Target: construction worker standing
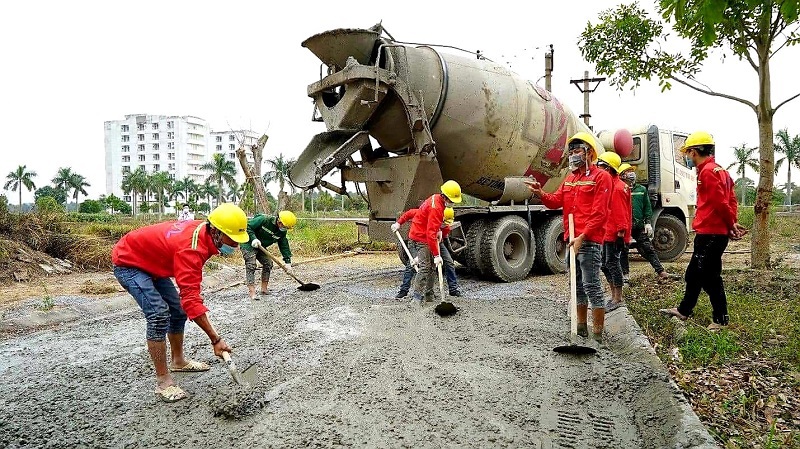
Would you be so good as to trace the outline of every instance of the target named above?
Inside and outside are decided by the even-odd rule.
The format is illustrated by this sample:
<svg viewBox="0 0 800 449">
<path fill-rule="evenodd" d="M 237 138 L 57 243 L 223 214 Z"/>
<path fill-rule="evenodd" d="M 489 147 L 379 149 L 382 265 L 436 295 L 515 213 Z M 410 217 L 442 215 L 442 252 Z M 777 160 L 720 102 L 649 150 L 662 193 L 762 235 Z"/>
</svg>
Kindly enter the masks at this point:
<svg viewBox="0 0 800 449">
<path fill-rule="evenodd" d="M 611 195 L 609 215 L 605 225 L 605 231 L 603 247 L 603 263 L 602 270 L 611 289 L 611 299 L 606 305 L 606 311 L 610 312 L 624 305 L 622 297 L 623 277 L 621 262 L 621 255 L 626 247 L 630 243 L 631 227 L 631 199 L 629 186 L 619 179 L 617 174 L 621 164 L 621 158 L 614 152 L 606 151 L 599 156 L 597 165 L 611 174 L 613 186 Z"/>
<path fill-rule="evenodd" d="M 727 171 L 715 162 L 715 144 L 711 135 L 702 131 L 697 131 L 688 136 L 681 151 L 685 155 L 688 167 L 697 167 L 697 207 L 692 226 L 696 234 L 694 240 L 694 251 L 685 275 L 686 287 L 683 299 L 677 308 L 667 309 L 660 309 L 660 312 L 685 320 L 691 315 L 702 289 L 707 292 L 713 309 L 712 323 L 708 326 L 709 330 L 716 331 L 729 324 L 729 318 L 723 281 L 721 276 L 722 264 L 722 256 L 730 239 L 740 239 L 748 231 L 737 222 L 738 206 L 734 189 L 734 183 Z"/>
<path fill-rule="evenodd" d="M 261 279 L 261 295 L 267 295 L 270 275 L 273 267 L 273 261 L 259 249 L 266 248 L 277 242 L 280 251 L 288 271 L 292 273 L 291 260 L 292 256 L 287 235 L 288 230 L 293 228 L 297 221 L 296 215 L 289 211 L 283 210 L 276 216 L 268 216 L 257 214 L 247 222 L 247 233 L 250 239 L 241 245 L 242 254 L 245 262 L 246 278 L 250 299 L 258 300 L 255 290 L 255 274 L 257 267 L 256 261 L 262 264 Z"/>
<path fill-rule="evenodd" d="M 444 238 L 446 238 L 450 232 L 455 217 L 453 208 L 447 207 L 444 211 L 443 223 L 441 227 L 439 242 L 439 250 L 443 260 L 445 277 L 447 281 L 450 296 L 460 297 L 462 294 L 459 288 L 453 259 L 444 243 Z M 395 298 L 401 299 L 406 297 L 410 289 L 412 280 L 416 272 L 414 262 L 409 260 L 403 272 L 403 277 L 400 289 Z M 398 219 L 391 227 L 393 232 L 399 231 L 400 227 L 406 222 L 413 219 L 419 209 L 410 209 L 403 214 Z M 417 256 L 409 249 L 412 258 Z"/>
<path fill-rule="evenodd" d="M 631 236 L 635 239 L 637 252 L 650 263 L 661 281 L 672 280 L 673 276 L 667 272 L 661 263 L 651 243 L 654 233 L 652 223 L 652 205 L 646 187 L 636 182 L 635 167 L 624 162 L 620 167 L 620 177 L 631 189 L 632 225 Z M 628 247 L 626 246 L 621 258 L 623 277 L 627 283 L 629 272 Z"/>
<path fill-rule="evenodd" d="M 206 371 L 211 368 L 205 363 L 186 359 L 183 349 L 185 319 L 193 320 L 209 337 L 214 354 L 219 357 L 232 350 L 213 327 L 200 294 L 204 263 L 212 256 L 219 253 L 231 254 L 239 243 L 247 242 L 247 217 L 240 208 L 230 203 L 223 203 L 212 211 L 206 220 L 171 221 L 143 227 L 125 234 L 115 245 L 112 251 L 113 272 L 117 280 L 134 298 L 145 316 L 147 323 L 146 337 L 148 350 L 155 368 L 157 385 L 155 392 L 164 402 L 173 402 L 186 398 L 188 394 L 175 383 L 169 372 L 193 372 Z M 166 338 L 170 344 L 171 362 L 168 368 L 166 353 Z M 171 280 L 171 276 L 175 278 L 178 290 Z"/>
<path fill-rule="evenodd" d="M 435 296 L 434 287 L 435 276 L 432 271 L 443 264 L 443 258 L 440 252 L 439 237 L 444 217 L 445 208 L 462 201 L 461 188 L 455 180 L 447 180 L 440 188 L 441 192 L 432 195 L 421 204 L 413 218 L 409 235 L 409 248 L 412 254 L 416 254 L 419 264 L 419 271 L 414 278 L 411 304 L 421 305 L 424 297 Z"/>
<path fill-rule="evenodd" d="M 577 256 L 576 271 L 578 335 L 588 337 L 587 323 L 588 301 L 591 301 L 593 309 L 593 338 L 602 343 L 602 332 L 604 327 L 605 307 L 600 273 L 602 262 L 601 250 L 604 237 L 605 223 L 608 217 L 610 197 L 613 186 L 611 175 L 596 166 L 597 156 L 597 145 L 594 137 L 586 132 L 579 132 L 569 139 L 568 144 L 570 173 L 554 193 L 545 193 L 537 181 L 526 181 L 531 192 L 541 198 L 543 204 L 549 208 L 563 208 L 564 230 L 565 240 L 569 240 L 569 214 L 573 214 L 576 238 L 568 243 L 575 251 Z"/>
</svg>

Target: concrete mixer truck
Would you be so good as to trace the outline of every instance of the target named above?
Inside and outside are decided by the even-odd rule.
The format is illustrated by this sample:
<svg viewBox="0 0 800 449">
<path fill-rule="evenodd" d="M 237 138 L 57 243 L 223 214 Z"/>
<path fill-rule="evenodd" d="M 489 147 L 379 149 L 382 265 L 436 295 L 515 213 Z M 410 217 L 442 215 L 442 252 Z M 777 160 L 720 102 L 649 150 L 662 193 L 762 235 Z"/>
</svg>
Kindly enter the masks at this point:
<svg viewBox="0 0 800 449">
<path fill-rule="evenodd" d="M 565 251 L 561 210 L 549 210 L 531 198 L 523 179 L 536 178 L 548 192 L 556 189 L 567 174 L 566 140 L 577 131 L 592 131 L 550 92 L 522 78 L 501 65 L 477 55 L 447 53 L 429 45 L 406 44 L 396 41 L 378 25 L 369 29 L 336 29 L 311 36 L 301 44 L 322 61 L 319 80 L 309 85 L 306 93 L 314 100 L 313 120 L 323 122 L 328 130 L 314 136 L 290 172 L 290 181 L 299 188 L 323 187 L 347 195 L 346 183 L 353 183 L 369 204 L 368 234 L 374 240 L 394 241 L 390 226 L 400 214 L 437 191 L 445 179 L 457 180 L 465 194 L 483 201 L 478 205 L 458 207 L 455 212 L 460 228 L 451 233 L 450 246 L 455 258 L 481 277 L 507 281 L 523 280 L 535 268 L 542 272 L 563 272 Z M 630 130 L 634 144 L 623 160 L 637 166 L 638 181 L 647 186 L 655 209 L 654 245 L 663 261 L 674 260 L 684 252 L 695 202 L 695 177 L 677 150 L 687 135 L 651 125 Z M 598 140 L 606 150 L 613 150 L 615 132 L 599 132 Z M 339 184 L 322 179 L 336 169 L 342 178 Z"/>
</svg>

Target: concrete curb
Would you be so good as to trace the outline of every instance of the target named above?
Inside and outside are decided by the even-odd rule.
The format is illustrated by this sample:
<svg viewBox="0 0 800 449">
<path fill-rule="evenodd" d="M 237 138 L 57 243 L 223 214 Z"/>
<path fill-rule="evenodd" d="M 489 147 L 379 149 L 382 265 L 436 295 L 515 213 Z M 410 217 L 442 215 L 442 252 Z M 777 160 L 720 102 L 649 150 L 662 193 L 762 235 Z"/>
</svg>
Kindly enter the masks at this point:
<svg viewBox="0 0 800 449">
<path fill-rule="evenodd" d="M 607 314 L 605 323 L 607 340 L 610 347 L 624 358 L 631 358 L 651 366 L 655 373 L 666 380 L 670 391 L 656 392 L 654 394 L 667 394 L 674 398 L 674 406 L 681 414 L 675 437 L 675 448 L 720 448 L 715 441 L 692 408 L 677 385 L 656 354 L 654 349 L 636 321 L 625 308 L 621 308 Z M 654 392 L 649 391 L 645 393 L 651 396 Z"/>
</svg>

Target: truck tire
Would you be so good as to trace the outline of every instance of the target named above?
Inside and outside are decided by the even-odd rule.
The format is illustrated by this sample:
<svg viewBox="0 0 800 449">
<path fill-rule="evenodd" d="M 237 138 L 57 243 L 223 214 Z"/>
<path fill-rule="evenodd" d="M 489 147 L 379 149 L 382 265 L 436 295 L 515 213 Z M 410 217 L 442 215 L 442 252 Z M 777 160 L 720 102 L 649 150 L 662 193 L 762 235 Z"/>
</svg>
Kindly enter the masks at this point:
<svg viewBox="0 0 800 449">
<path fill-rule="evenodd" d="M 535 269 L 539 272 L 546 274 L 566 273 L 567 267 L 565 262 L 566 252 L 566 244 L 563 238 L 564 234 L 563 219 L 561 215 L 557 215 L 549 218 L 535 228 L 536 246 Z"/>
<path fill-rule="evenodd" d="M 481 243 L 483 234 L 486 227 L 487 221 L 486 219 L 477 219 L 470 224 L 467 231 L 466 238 L 468 247 L 463 252 L 466 266 L 476 277 L 480 277 L 482 274 L 481 263 L 482 265 L 481 254 Z"/>
<path fill-rule="evenodd" d="M 666 214 L 662 214 L 657 218 L 652 245 L 661 262 L 670 262 L 675 260 L 681 256 L 685 251 L 688 243 L 688 232 L 683 221 L 673 215 Z"/>
<path fill-rule="evenodd" d="M 482 260 L 485 264 L 490 277 L 506 282 L 512 282 L 522 280 L 528 276 L 533 265 L 536 241 L 530 237 L 530 232 L 526 221 L 521 217 L 514 215 L 508 215 L 490 221 L 484 230 L 481 244 Z"/>
</svg>

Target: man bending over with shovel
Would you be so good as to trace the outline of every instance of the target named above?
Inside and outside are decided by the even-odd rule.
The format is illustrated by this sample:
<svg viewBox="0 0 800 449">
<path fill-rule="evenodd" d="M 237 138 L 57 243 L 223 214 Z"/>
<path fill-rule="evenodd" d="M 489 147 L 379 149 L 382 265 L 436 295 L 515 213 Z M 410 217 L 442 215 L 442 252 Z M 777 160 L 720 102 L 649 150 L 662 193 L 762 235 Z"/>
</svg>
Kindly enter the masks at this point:
<svg viewBox="0 0 800 449">
<path fill-rule="evenodd" d="M 219 357 L 232 350 L 214 328 L 207 315 L 208 311 L 200 294 L 204 263 L 217 253 L 232 254 L 236 245 L 248 241 L 246 213 L 231 203 L 220 204 L 209 214 L 207 220 L 171 221 L 148 226 L 129 232 L 120 239 L 111 251 L 115 278 L 133 297 L 144 313 L 147 323 L 146 337 L 148 350 L 155 367 L 157 386 L 155 392 L 164 402 L 175 402 L 189 396 L 174 381 L 169 372 L 197 372 L 210 370 L 209 364 L 186 359 L 183 351 L 184 329 L 186 318 L 195 322 L 209 337 L 214 354 Z M 171 364 L 167 365 L 165 338 L 170 342 Z M 171 282 L 171 277 L 175 278 L 178 288 Z"/>
<path fill-rule="evenodd" d="M 291 260 L 292 256 L 287 235 L 288 230 L 293 228 L 297 221 L 296 215 L 289 211 L 283 210 L 276 216 L 267 216 L 259 214 L 247 221 L 247 231 L 249 240 L 241 245 L 241 249 L 245 263 L 246 275 L 246 282 L 248 287 L 250 299 L 258 300 L 255 291 L 255 274 L 257 267 L 256 261 L 262 264 L 261 279 L 261 296 L 268 295 L 268 285 L 273 263 L 269 256 L 258 248 L 266 248 L 276 242 L 283 258 L 288 273 L 292 273 Z"/>
<path fill-rule="evenodd" d="M 612 184 L 611 175 L 596 165 L 598 156 L 594 137 L 585 132 L 579 132 L 569 139 L 568 144 L 570 173 L 554 193 L 545 193 L 538 181 L 526 181 L 531 192 L 541 198 L 543 204 L 549 208 L 563 208 L 565 241 L 569 239 L 568 215 L 573 213 L 576 238 L 568 244 L 573 247 L 577 256 L 576 271 L 577 303 L 577 334 L 584 337 L 588 337 L 587 318 L 589 300 L 592 304 L 593 326 L 593 339 L 602 343 L 602 332 L 604 327 L 605 307 L 602 284 L 600 277 L 602 262 L 601 251 L 605 232 L 605 223 L 608 217 Z"/>
<path fill-rule="evenodd" d="M 443 264 L 443 259 L 440 253 L 439 236 L 444 219 L 444 209 L 462 201 L 460 184 L 453 180 L 449 180 L 441 186 L 441 193 L 433 194 L 422 203 L 413 218 L 409 236 L 410 240 L 409 249 L 412 254 L 416 254 L 419 264 L 419 271 L 414 279 L 411 304 L 419 305 L 423 304 L 423 298 L 434 295 L 434 283 L 433 266 L 437 268 Z"/>
<path fill-rule="evenodd" d="M 450 232 L 455 217 L 453 208 L 448 207 L 444 209 L 443 223 L 441 226 L 439 242 L 439 250 L 443 260 L 445 275 L 447 282 L 450 296 L 460 297 L 462 294 L 459 288 L 453 259 L 444 243 L 444 238 L 446 238 Z M 395 298 L 399 299 L 406 298 L 416 271 L 414 261 L 409 260 L 404 270 L 402 282 L 398 293 Z M 398 219 L 391 227 L 393 232 L 397 232 L 404 223 L 413 219 L 419 209 L 410 209 L 403 214 Z M 411 253 L 411 257 L 416 257 L 416 253 Z"/>
</svg>

